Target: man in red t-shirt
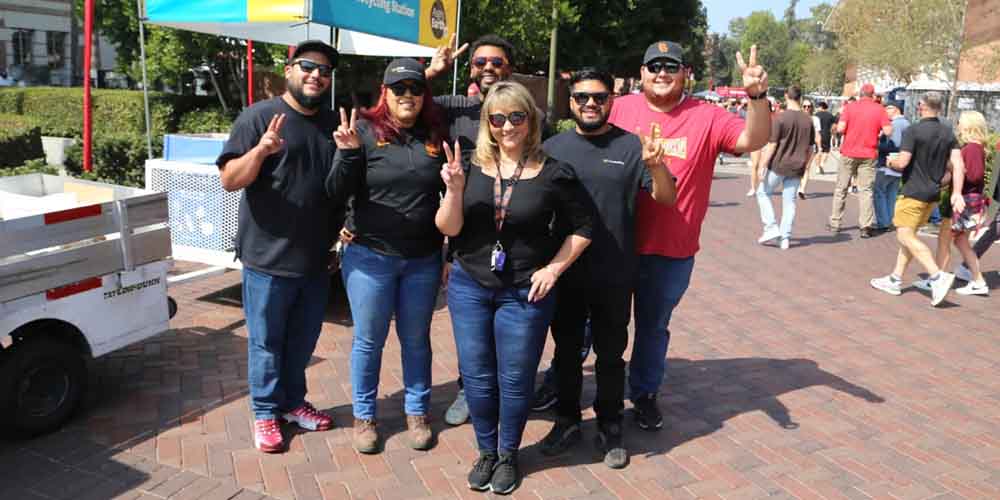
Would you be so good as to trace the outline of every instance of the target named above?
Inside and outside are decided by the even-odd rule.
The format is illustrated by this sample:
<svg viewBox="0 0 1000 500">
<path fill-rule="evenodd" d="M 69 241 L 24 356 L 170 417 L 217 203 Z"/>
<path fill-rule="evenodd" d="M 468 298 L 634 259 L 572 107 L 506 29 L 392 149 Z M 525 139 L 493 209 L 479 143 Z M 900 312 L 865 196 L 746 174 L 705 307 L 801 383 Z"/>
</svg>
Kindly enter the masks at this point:
<svg viewBox="0 0 1000 500">
<path fill-rule="evenodd" d="M 668 327 L 671 314 L 688 287 L 703 220 L 707 211 L 715 159 L 722 152 L 737 154 L 758 150 L 766 144 L 770 133 L 770 115 L 766 98 L 767 74 L 757 63 L 756 46 L 751 48 L 748 64 L 737 53 L 737 61 L 742 71 L 744 88 L 749 96 L 746 121 L 720 107 L 692 99 L 684 94 L 684 84 L 690 74 L 690 68 L 684 64 L 683 49 L 676 42 L 660 41 L 648 46 L 641 67 L 642 93 L 616 98 L 608 121 L 622 129 L 648 135 L 657 127 L 666 153 L 664 163 L 676 179 L 677 199 L 675 206 L 657 204 L 649 194 L 640 191 L 637 207 L 637 251 L 639 255 L 639 270 L 635 294 L 635 336 L 630 364 L 630 391 L 638 426 L 652 431 L 662 427 L 662 418 L 656 403 L 656 396 L 663 377 L 670 334 Z"/>
<path fill-rule="evenodd" d="M 868 238 L 876 234 L 873 195 L 878 139 L 880 131 L 887 136 L 892 135 L 892 126 L 884 107 L 874 100 L 874 88 L 872 84 L 863 84 L 861 91 L 861 99 L 845 107 L 840 116 L 837 132 L 844 135 L 840 149 L 841 159 L 836 185 L 833 195 L 832 213 L 827 227 L 834 233 L 839 232 L 851 178 L 856 175 L 859 192 L 859 219 L 860 237 Z"/>
</svg>

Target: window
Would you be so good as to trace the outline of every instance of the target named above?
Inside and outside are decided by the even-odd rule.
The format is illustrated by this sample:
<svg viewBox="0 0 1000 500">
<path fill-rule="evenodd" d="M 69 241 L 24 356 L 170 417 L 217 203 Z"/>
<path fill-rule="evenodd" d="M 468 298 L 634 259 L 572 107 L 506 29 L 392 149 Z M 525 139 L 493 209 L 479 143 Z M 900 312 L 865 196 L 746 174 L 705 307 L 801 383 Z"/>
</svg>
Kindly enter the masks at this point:
<svg viewBox="0 0 1000 500">
<path fill-rule="evenodd" d="M 31 65 L 31 60 L 32 48 L 33 30 L 17 30 L 12 33 L 13 56 L 12 64 L 17 65 Z"/>
<path fill-rule="evenodd" d="M 51 69 L 61 68 L 65 65 L 66 53 L 66 43 L 67 33 L 50 31 L 46 33 L 46 43 L 48 59 L 48 64 Z"/>
</svg>

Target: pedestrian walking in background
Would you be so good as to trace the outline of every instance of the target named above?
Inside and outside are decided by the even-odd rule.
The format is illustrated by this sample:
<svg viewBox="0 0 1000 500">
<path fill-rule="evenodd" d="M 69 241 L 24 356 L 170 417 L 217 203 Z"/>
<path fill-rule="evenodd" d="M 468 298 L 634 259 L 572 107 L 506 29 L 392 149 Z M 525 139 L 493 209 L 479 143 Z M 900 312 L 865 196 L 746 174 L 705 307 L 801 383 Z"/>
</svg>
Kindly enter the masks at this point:
<svg viewBox="0 0 1000 500">
<path fill-rule="evenodd" d="M 892 219 L 900 183 L 901 172 L 887 166 L 886 162 L 890 154 L 898 152 L 902 141 L 902 134 L 911 123 L 903 116 L 901 106 L 898 102 L 890 101 L 885 106 L 886 111 L 891 120 L 892 126 L 892 135 L 880 134 L 878 148 L 877 174 L 873 188 L 873 199 L 876 215 L 876 227 L 879 232 L 893 231 Z"/>
</svg>

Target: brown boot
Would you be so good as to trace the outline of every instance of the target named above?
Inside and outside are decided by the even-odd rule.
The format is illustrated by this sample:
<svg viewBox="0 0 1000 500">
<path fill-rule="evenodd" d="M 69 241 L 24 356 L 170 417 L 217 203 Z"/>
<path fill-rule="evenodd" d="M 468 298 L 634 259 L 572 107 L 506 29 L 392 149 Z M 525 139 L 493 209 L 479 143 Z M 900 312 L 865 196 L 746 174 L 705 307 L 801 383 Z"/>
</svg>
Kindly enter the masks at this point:
<svg viewBox="0 0 1000 500">
<path fill-rule="evenodd" d="M 433 435 L 426 416 L 416 416 L 408 415 L 407 420 L 409 443 L 412 448 L 418 450 L 426 450 L 431 447 Z"/>
<path fill-rule="evenodd" d="M 370 454 L 377 453 L 379 436 L 376 428 L 376 424 L 374 420 L 367 420 L 355 419 L 353 427 L 353 444 L 356 450 L 361 453 Z"/>
</svg>

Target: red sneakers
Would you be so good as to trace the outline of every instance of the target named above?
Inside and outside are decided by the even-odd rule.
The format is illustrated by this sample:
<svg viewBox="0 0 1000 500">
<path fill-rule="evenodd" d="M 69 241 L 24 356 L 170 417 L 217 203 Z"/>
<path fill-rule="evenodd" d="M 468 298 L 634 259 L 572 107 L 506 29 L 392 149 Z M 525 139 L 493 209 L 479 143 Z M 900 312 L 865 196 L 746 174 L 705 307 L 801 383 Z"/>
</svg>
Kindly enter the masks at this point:
<svg viewBox="0 0 1000 500">
<path fill-rule="evenodd" d="M 259 450 L 266 453 L 277 453 L 282 451 L 284 447 L 283 437 L 277 419 L 267 419 L 265 420 L 255 420 L 254 429 L 254 446 Z"/>
<path fill-rule="evenodd" d="M 283 415 L 285 421 L 296 423 L 301 428 L 314 431 L 323 431 L 333 429 L 333 421 L 331 417 L 317 410 L 310 404 L 310 403 L 306 402 L 296 409 Z"/>
</svg>

